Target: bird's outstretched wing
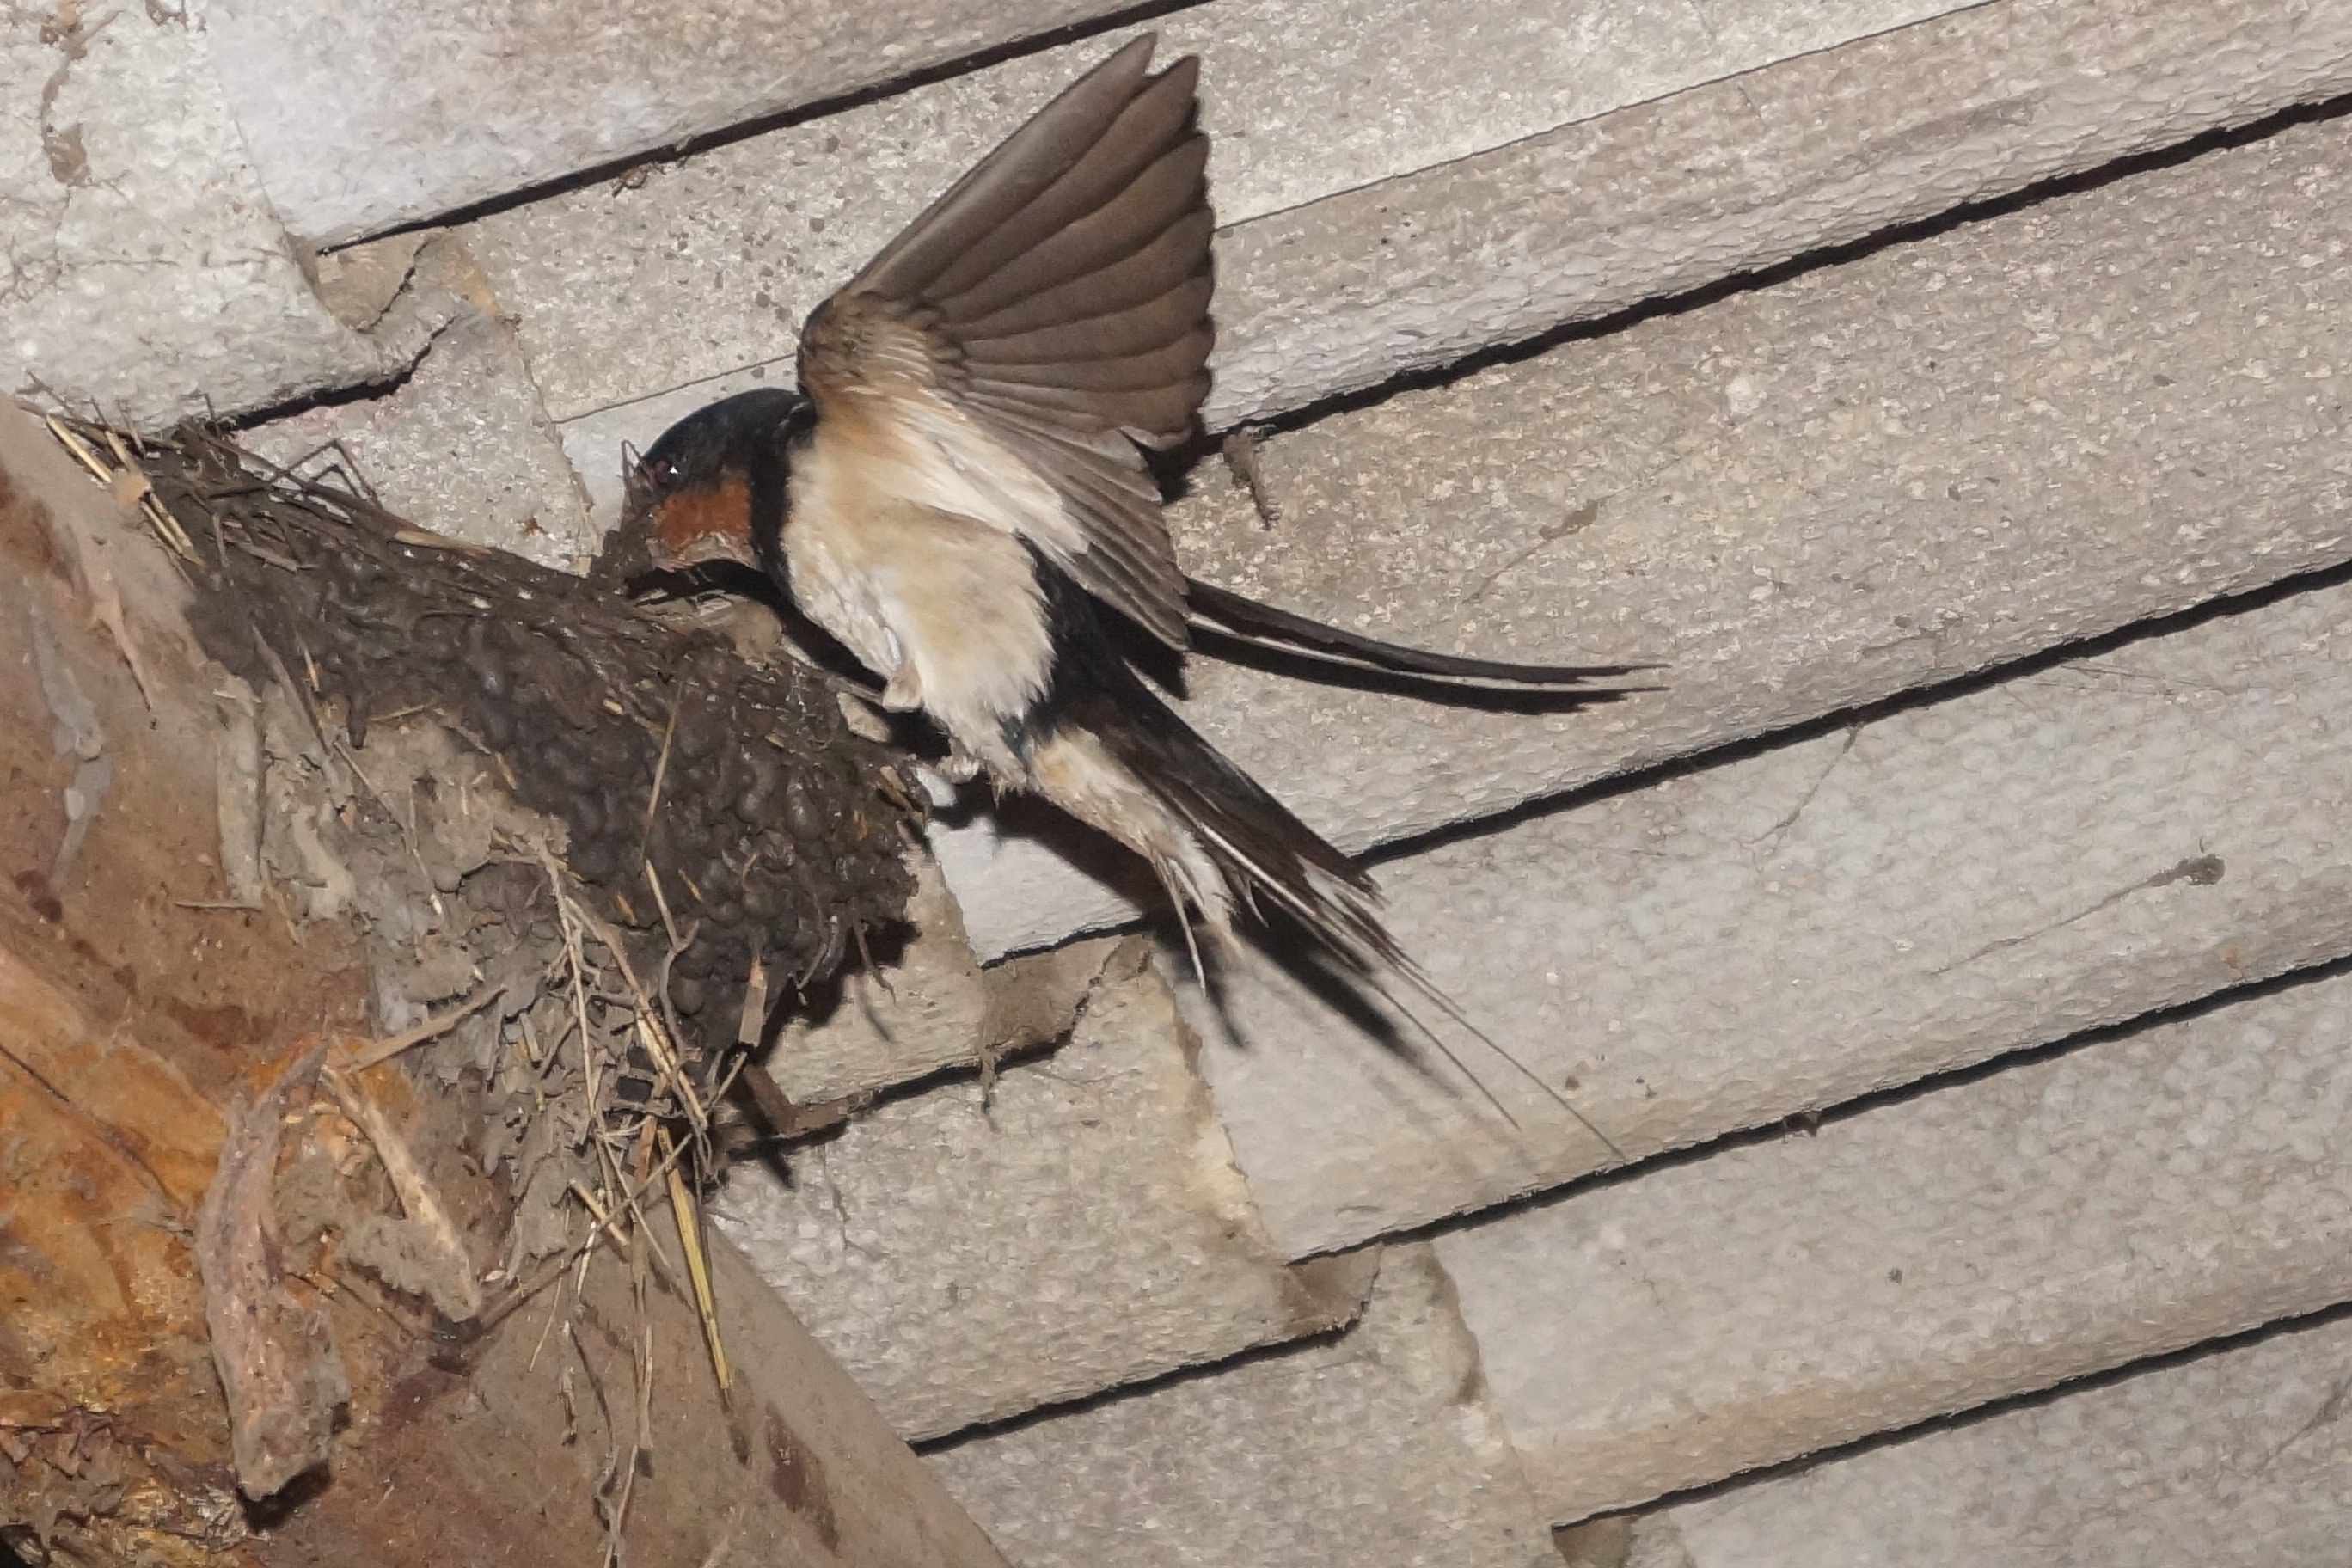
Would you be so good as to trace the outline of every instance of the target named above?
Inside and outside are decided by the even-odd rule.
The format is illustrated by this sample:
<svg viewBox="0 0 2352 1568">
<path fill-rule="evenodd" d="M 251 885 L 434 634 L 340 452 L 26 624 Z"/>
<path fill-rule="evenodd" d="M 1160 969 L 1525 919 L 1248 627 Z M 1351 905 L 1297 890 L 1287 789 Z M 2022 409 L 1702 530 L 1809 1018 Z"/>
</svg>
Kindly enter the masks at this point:
<svg viewBox="0 0 2352 1568">
<path fill-rule="evenodd" d="M 1187 56 L 1156 76 L 1147 71 L 1154 41 L 1149 35 L 1122 48 L 1058 97 L 943 195 L 811 317 L 803 333 L 799 374 L 834 441 L 906 500 L 1018 532 L 1090 594 L 1176 649 L 1187 645 L 1185 585 L 1161 517 L 1160 495 L 1138 447 L 1165 447 L 1185 437 L 1209 384 L 1212 216 L 1203 175 L 1208 142 L 1197 126 L 1197 59 Z"/>
</svg>

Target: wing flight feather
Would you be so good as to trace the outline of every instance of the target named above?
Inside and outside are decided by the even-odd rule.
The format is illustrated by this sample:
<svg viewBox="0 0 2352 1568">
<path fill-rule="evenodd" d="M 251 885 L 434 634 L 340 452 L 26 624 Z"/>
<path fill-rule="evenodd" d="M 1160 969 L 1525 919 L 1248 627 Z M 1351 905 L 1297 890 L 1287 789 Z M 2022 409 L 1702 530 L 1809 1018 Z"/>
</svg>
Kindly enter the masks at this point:
<svg viewBox="0 0 2352 1568">
<path fill-rule="evenodd" d="M 1173 647 L 1187 646 L 1186 590 L 1140 447 L 1163 448 L 1185 438 L 1209 386 L 1206 363 L 1213 340 L 1205 137 L 1197 127 L 1197 58 L 1150 75 L 1153 37 L 1125 46 L 1055 100 L 947 192 L 811 317 L 802 337 L 801 381 L 824 415 L 862 406 L 866 418 L 891 398 L 933 397 L 988 443 L 1025 465 L 1051 490 L 1059 515 L 982 517 L 1021 532 L 1088 592 Z"/>
</svg>

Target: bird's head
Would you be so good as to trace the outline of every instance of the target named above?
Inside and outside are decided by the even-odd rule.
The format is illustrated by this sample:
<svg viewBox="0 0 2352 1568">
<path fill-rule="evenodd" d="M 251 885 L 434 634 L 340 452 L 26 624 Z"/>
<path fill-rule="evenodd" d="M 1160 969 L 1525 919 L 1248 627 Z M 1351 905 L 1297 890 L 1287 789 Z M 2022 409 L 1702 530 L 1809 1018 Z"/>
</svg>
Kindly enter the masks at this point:
<svg viewBox="0 0 2352 1568">
<path fill-rule="evenodd" d="M 762 388 L 712 403 L 672 425 L 630 468 L 626 476 L 623 532 L 644 540 L 655 570 L 677 571 L 720 560 L 760 569 L 762 551 L 772 543 L 759 535 L 781 525 L 788 442 L 810 411 L 806 400 L 795 392 Z"/>
</svg>

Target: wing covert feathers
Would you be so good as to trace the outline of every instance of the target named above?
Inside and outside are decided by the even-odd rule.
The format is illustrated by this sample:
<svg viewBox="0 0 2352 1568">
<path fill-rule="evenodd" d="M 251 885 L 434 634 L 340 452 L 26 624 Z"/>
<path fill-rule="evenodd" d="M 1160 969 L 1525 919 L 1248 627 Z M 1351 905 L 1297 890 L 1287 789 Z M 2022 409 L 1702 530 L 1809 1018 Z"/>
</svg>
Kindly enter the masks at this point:
<svg viewBox="0 0 2352 1568">
<path fill-rule="evenodd" d="M 1186 647 L 1185 586 L 1160 515 L 1160 496 L 1137 447 L 1170 447 L 1188 435 L 1209 384 L 1212 216 L 1205 179 L 1207 141 L 1197 126 L 1197 58 L 1188 57 L 1150 76 L 1150 36 L 1124 47 L 1055 100 L 940 197 L 811 319 L 802 339 L 802 383 L 826 414 L 850 397 L 931 396 L 1035 470 L 1058 498 L 1066 527 L 1023 526 L 1016 517 L 980 519 L 1019 531 L 1087 591 L 1175 648 Z"/>
</svg>

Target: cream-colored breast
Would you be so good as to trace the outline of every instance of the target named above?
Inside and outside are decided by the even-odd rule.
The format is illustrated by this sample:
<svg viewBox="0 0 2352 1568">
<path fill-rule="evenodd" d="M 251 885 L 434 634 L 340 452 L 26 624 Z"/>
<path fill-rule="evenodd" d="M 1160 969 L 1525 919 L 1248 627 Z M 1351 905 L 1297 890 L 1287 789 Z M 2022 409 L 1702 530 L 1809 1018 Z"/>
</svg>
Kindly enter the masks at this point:
<svg viewBox="0 0 2352 1568">
<path fill-rule="evenodd" d="M 1032 555 L 1013 531 L 917 501 L 904 469 L 908 455 L 899 444 L 849 420 L 826 419 L 794 462 L 783 545 L 794 598 L 806 613 L 893 686 L 911 690 L 926 711 L 970 752 L 1006 772 L 1018 768 L 1003 739 L 1004 721 L 1024 715 L 1046 688 L 1054 649 Z"/>
</svg>

